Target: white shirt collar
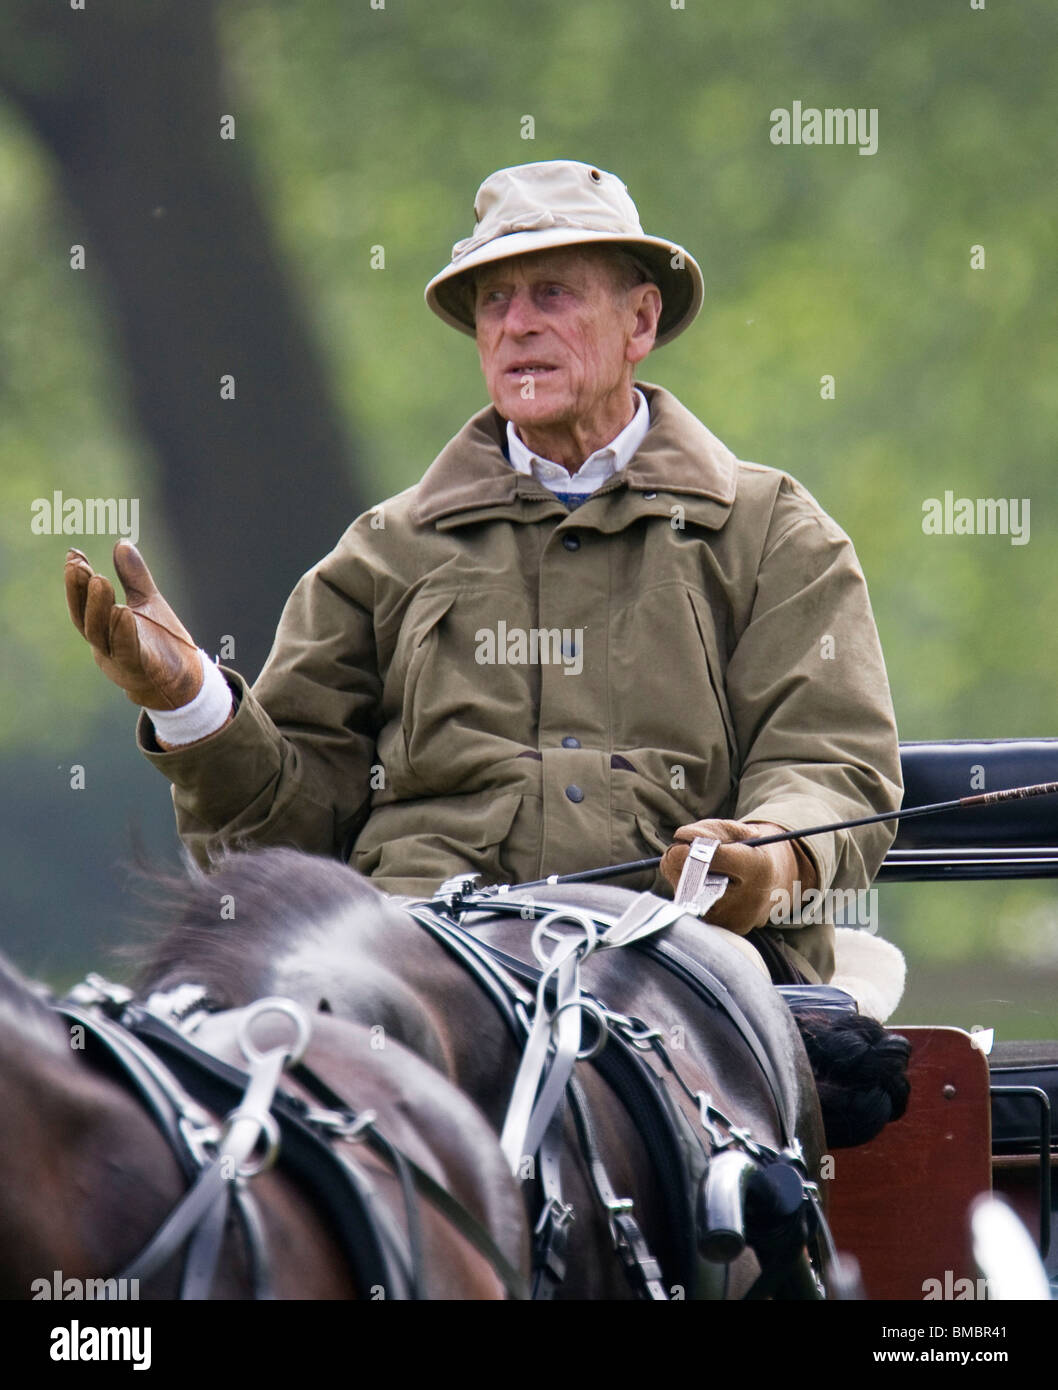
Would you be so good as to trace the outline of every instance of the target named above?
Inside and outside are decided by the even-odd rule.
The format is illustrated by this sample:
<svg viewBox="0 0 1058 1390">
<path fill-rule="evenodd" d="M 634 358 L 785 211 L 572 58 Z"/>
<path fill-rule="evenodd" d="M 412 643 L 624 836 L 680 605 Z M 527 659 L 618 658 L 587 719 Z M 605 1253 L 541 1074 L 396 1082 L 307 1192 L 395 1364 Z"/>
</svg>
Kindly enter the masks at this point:
<svg viewBox="0 0 1058 1390">
<path fill-rule="evenodd" d="M 584 495 L 592 493 L 616 473 L 624 469 L 641 446 L 650 426 L 649 406 L 642 392 L 633 387 L 637 408 L 632 420 L 609 444 L 591 454 L 574 474 L 570 475 L 565 467 L 533 453 L 518 435 L 513 422 L 507 421 L 507 437 L 510 463 L 515 470 L 536 480 L 553 491 Z"/>
</svg>

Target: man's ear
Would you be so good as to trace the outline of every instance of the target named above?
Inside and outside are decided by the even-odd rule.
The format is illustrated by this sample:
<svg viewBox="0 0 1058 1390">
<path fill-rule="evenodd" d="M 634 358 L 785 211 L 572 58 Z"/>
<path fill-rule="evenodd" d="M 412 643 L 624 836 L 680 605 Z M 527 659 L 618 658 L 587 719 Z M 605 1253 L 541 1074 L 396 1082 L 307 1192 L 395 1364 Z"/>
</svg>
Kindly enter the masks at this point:
<svg viewBox="0 0 1058 1390">
<path fill-rule="evenodd" d="M 635 327 L 626 349 L 626 361 L 637 363 L 646 357 L 654 345 L 662 306 L 661 293 L 654 283 L 644 283 L 631 289 L 629 307 L 635 314 Z"/>
</svg>

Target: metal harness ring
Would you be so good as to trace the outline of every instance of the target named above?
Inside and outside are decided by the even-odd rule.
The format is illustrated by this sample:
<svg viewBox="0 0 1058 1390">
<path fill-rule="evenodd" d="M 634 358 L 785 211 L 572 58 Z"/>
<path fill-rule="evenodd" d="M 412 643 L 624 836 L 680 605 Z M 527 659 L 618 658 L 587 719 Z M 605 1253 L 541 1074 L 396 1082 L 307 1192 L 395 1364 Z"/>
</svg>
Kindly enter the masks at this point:
<svg viewBox="0 0 1058 1390">
<path fill-rule="evenodd" d="M 261 1051 L 252 1041 L 249 1027 L 260 1017 L 268 1013 L 282 1013 L 295 1023 L 296 1031 L 293 1043 L 282 1048 L 292 1063 L 300 1061 L 308 1045 L 311 1035 L 311 1028 L 304 1012 L 293 1000 L 281 997 L 266 997 L 256 1001 L 246 1012 L 239 1025 L 237 1036 L 238 1043 L 246 1059 L 252 1063 L 261 1063 L 268 1054 Z M 269 1052 L 277 1050 L 273 1047 Z"/>
<path fill-rule="evenodd" d="M 589 1060 L 600 1054 L 608 1041 L 608 1022 L 606 1012 L 600 1004 L 589 998 L 581 997 L 568 1000 L 557 1007 L 551 1017 L 550 1026 L 552 1034 L 559 1016 L 564 1010 L 573 1007 L 588 1011 L 595 1019 L 598 1025 L 597 1037 L 589 1048 L 579 1050 L 576 1055 L 576 1060 Z"/>
<path fill-rule="evenodd" d="M 545 936 L 556 942 L 559 947 L 576 939 L 572 934 L 559 934 L 551 929 L 551 923 L 558 921 L 567 921 L 580 928 L 584 935 L 582 941 L 577 942 L 575 949 L 583 961 L 593 952 L 597 944 L 599 932 L 596 923 L 587 915 L 574 910 L 561 909 L 550 913 L 535 924 L 530 940 L 532 950 L 539 963 L 546 968 L 553 967 L 556 963 L 557 950 L 548 956 L 542 948 L 542 940 Z"/>
<path fill-rule="evenodd" d="M 234 1170 L 237 1177 L 246 1178 L 255 1176 L 273 1165 L 278 1157 L 280 1146 L 280 1133 L 278 1123 L 270 1112 L 260 1112 L 239 1107 L 226 1116 L 221 1133 L 220 1150 L 223 1156 L 224 1145 L 232 1128 L 239 1121 L 252 1122 L 258 1126 L 259 1132 L 249 1156 Z M 262 1157 L 254 1164 L 252 1157 L 263 1137 L 268 1142 Z"/>
</svg>

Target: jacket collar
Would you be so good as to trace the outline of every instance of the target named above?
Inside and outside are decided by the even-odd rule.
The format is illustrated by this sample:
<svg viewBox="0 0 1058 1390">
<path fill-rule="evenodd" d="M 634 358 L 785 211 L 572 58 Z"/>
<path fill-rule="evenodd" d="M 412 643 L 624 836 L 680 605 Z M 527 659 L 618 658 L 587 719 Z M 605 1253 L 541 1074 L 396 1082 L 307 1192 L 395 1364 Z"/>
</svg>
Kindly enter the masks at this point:
<svg viewBox="0 0 1058 1390">
<path fill-rule="evenodd" d="M 731 451 L 667 390 L 646 382 L 635 383 L 647 398 L 652 422 L 643 443 L 626 468 L 600 490 L 607 493 L 623 488 L 635 496 L 635 511 L 670 515 L 671 502 L 650 494 L 681 493 L 688 519 L 715 529 L 723 525 L 736 494 L 738 463 Z M 503 455 L 506 420 L 491 405 L 471 418 L 435 459 L 416 488 L 415 515 L 420 524 L 441 523 L 446 527 L 483 519 L 496 512 L 522 520 L 536 520 L 551 512 L 564 513 L 563 505 L 535 479 L 516 473 Z M 576 510 L 577 525 L 584 525 L 595 510 L 589 501 Z M 603 530 L 614 529 L 599 518 L 595 523 Z M 690 507 L 698 499 L 704 505 Z"/>
</svg>

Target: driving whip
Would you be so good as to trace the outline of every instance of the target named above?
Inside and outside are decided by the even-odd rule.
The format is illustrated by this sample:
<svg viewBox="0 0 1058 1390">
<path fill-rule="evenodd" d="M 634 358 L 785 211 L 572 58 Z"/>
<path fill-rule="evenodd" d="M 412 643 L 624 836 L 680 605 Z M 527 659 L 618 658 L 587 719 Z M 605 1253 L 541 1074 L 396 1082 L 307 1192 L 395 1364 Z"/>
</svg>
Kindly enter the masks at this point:
<svg viewBox="0 0 1058 1390">
<path fill-rule="evenodd" d="M 760 846 L 888 821 L 917 817 L 944 811 L 969 809 L 1014 800 L 1058 793 L 1058 780 L 979 794 L 802 829 L 792 830 L 738 842 L 750 846 Z M 660 855 L 629 862 L 513 885 L 503 891 L 525 890 L 563 884 L 591 882 L 656 868 L 664 857 Z M 480 890 L 496 892 L 496 888 Z"/>
</svg>

